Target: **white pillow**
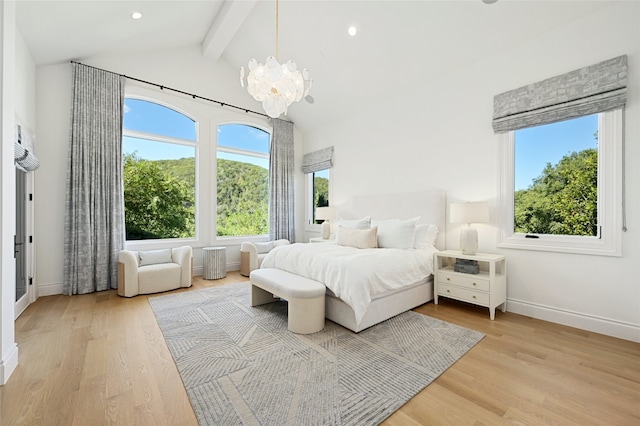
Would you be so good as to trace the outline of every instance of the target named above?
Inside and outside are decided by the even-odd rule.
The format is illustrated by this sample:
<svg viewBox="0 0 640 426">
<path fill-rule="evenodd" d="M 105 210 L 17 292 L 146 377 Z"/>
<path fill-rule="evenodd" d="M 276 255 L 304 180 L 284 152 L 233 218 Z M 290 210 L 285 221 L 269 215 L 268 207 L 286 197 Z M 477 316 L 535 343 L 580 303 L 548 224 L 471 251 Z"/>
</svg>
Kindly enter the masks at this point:
<svg viewBox="0 0 640 426">
<path fill-rule="evenodd" d="M 363 217 L 365 218 L 354 220 L 345 220 L 341 218 L 337 223 L 339 229 L 340 226 L 347 228 L 365 229 L 369 229 L 371 225 L 371 219 L 369 216 Z"/>
<path fill-rule="evenodd" d="M 155 264 L 170 263 L 172 262 L 172 249 L 160 249 L 162 250 L 143 251 L 139 251 L 138 255 L 140 260 L 139 266 L 151 265 Z"/>
<path fill-rule="evenodd" d="M 337 245 L 347 246 L 361 249 L 368 248 L 377 248 L 377 227 L 366 229 L 349 228 L 341 226 L 337 230 L 336 241 Z"/>
<path fill-rule="evenodd" d="M 271 241 L 270 242 L 258 243 L 253 243 L 256 247 L 257 251 L 258 254 L 262 254 L 270 252 L 274 247 L 274 243 L 275 242 Z"/>
<path fill-rule="evenodd" d="M 435 245 L 439 230 L 436 224 L 420 224 L 415 226 L 414 241 L 414 249 L 425 249 Z"/>
<path fill-rule="evenodd" d="M 383 248 L 393 248 L 404 249 L 413 248 L 414 242 L 414 235 L 416 223 L 419 219 L 419 217 L 405 220 L 399 220 L 395 219 L 391 220 L 372 220 L 372 226 L 378 226 L 378 247 Z"/>
</svg>

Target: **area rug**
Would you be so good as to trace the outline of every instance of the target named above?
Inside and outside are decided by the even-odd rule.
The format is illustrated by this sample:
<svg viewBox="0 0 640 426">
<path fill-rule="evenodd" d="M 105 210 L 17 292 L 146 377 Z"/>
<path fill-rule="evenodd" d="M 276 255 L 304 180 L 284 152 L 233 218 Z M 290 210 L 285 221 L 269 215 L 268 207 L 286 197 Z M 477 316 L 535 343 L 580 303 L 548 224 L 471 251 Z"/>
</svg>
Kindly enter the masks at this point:
<svg viewBox="0 0 640 426">
<path fill-rule="evenodd" d="M 287 330 L 287 302 L 281 301 L 256 307 L 250 307 L 249 282 L 149 298 L 150 303 L 178 369 L 200 425 L 378 425 L 434 380 L 483 338 L 481 333 L 410 311 L 404 313 L 356 334 L 328 320 L 321 332 L 301 336 Z"/>
</svg>

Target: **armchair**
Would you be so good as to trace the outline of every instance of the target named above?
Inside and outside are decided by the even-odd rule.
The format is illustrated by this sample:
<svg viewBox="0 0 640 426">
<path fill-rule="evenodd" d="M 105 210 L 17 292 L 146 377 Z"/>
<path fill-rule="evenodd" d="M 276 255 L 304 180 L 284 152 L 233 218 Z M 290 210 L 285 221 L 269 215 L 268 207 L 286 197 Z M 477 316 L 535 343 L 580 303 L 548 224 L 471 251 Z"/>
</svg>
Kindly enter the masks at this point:
<svg viewBox="0 0 640 426">
<path fill-rule="evenodd" d="M 245 242 L 241 243 L 241 263 L 240 274 L 244 276 L 249 276 L 250 272 L 260 267 L 264 258 L 272 249 L 278 246 L 291 244 L 287 239 L 280 239 L 278 240 L 261 243 Z"/>
<path fill-rule="evenodd" d="M 134 251 L 124 250 L 119 253 L 118 266 L 118 295 L 125 297 L 131 297 L 141 294 L 147 294 L 166 291 L 191 286 L 192 272 L 192 249 L 189 245 L 171 249 L 144 251 Z"/>
</svg>

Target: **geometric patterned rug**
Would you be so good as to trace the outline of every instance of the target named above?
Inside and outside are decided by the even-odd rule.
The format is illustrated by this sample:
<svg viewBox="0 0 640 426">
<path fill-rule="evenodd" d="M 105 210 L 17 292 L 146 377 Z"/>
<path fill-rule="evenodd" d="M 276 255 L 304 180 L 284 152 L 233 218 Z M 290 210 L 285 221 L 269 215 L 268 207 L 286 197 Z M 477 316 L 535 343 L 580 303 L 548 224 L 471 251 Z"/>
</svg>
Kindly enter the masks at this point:
<svg viewBox="0 0 640 426">
<path fill-rule="evenodd" d="M 180 374 L 200 425 L 378 425 L 434 380 L 484 337 L 481 333 L 410 311 L 404 313 L 356 334 L 328 320 L 321 332 L 301 336 L 287 330 L 287 304 L 284 300 L 251 308 L 249 301 L 249 282 L 149 298 L 149 301 Z"/>
</svg>

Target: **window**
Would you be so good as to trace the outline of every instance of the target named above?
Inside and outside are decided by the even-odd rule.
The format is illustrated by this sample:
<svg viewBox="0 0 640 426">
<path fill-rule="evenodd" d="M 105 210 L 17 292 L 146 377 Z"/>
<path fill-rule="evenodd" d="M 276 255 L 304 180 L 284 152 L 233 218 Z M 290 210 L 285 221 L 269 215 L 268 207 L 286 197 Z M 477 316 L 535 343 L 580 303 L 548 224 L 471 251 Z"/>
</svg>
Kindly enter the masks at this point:
<svg viewBox="0 0 640 426">
<path fill-rule="evenodd" d="M 224 124 L 217 127 L 218 140 L 217 147 L 217 207 L 216 236 L 223 237 L 262 235 L 268 234 L 268 216 L 269 152 L 270 134 L 265 131 L 252 126 L 240 124 Z"/>
<path fill-rule="evenodd" d="M 622 181 L 622 110 L 589 115 L 564 121 L 507 132 L 500 135 L 502 168 L 501 183 L 501 194 L 500 247 L 608 255 L 620 255 Z"/>
<path fill-rule="evenodd" d="M 152 240 L 178 238 L 195 238 L 196 180 L 197 123 L 187 116 L 171 108 L 149 101 L 127 97 L 125 101 L 123 125 L 124 179 L 125 223 L 127 241 L 134 240 Z"/>
<path fill-rule="evenodd" d="M 329 181 L 330 169 L 327 169 L 318 171 L 311 174 L 312 193 L 312 207 L 313 214 L 312 223 L 321 223 L 324 221 L 315 221 L 315 212 L 317 207 L 324 207 L 329 206 Z"/>
</svg>

